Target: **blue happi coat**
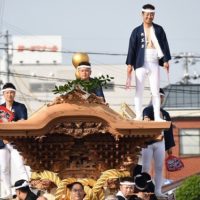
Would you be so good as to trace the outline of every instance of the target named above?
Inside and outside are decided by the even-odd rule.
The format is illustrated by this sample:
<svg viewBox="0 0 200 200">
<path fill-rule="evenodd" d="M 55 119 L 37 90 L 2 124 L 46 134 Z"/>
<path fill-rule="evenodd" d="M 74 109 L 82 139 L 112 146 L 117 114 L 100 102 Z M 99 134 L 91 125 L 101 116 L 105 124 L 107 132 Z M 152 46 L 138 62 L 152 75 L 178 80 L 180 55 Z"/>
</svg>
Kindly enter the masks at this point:
<svg viewBox="0 0 200 200">
<path fill-rule="evenodd" d="M 143 24 L 134 29 L 131 35 L 129 42 L 129 46 L 128 53 L 126 61 L 126 64 L 134 67 L 134 69 L 140 68 L 140 67 L 144 66 L 145 46 L 146 42 L 145 39 L 145 35 L 144 28 Z M 153 27 L 155 31 L 155 34 L 161 49 L 164 55 L 159 61 L 159 65 L 162 66 L 164 62 L 168 62 L 171 58 L 169 47 L 165 32 L 163 28 L 159 25 L 153 23 Z"/>
</svg>

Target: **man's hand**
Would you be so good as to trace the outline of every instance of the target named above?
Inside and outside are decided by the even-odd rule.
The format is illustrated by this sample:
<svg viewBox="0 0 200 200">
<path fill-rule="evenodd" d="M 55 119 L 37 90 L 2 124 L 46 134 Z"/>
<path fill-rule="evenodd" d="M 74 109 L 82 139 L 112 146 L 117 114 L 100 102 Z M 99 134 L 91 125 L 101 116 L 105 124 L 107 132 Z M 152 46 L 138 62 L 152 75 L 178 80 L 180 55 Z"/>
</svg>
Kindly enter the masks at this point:
<svg viewBox="0 0 200 200">
<path fill-rule="evenodd" d="M 8 144 L 10 142 L 7 140 L 3 140 L 3 141 L 4 144 Z"/>
<path fill-rule="evenodd" d="M 169 71 L 169 63 L 168 62 L 164 62 L 163 68 L 164 67 L 167 71 L 168 73 Z"/>
<path fill-rule="evenodd" d="M 170 155 L 172 155 L 173 151 L 172 153 L 172 148 L 171 148 L 167 150 L 167 154 Z"/>
<path fill-rule="evenodd" d="M 127 78 L 129 75 L 130 77 L 133 69 L 134 68 L 130 65 L 128 65 L 127 68 Z"/>
<path fill-rule="evenodd" d="M 131 65 L 128 65 L 127 68 L 127 76 L 126 85 L 126 89 L 129 89 L 131 85 L 132 75 L 132 71 L 133 69 Z"/>
</svg>

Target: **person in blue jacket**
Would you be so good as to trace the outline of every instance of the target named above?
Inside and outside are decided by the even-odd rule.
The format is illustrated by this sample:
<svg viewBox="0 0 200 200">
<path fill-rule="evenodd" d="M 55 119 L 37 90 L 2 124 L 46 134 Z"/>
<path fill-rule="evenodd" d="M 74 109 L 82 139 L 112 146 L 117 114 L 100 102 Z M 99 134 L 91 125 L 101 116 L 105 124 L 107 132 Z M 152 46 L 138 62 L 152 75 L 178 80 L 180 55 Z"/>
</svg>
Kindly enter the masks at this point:
<svg viewBox="0 0 200 200">
<path fill-rule="evenodd" d="M 84 81 L 89 81 L 93 79 L 89 76 L 91 76 L 91 64 L 88 62 L 82 62 L 82 64 L 81 62 L 77 68 L 79 74 L 79 78 Z M 91 91 L 89 92 L 92 93 L 96 94 L 96 96 L 101 97 L 104 102 L 105 102 L 105 98 L 102 87 L 103 86 L 99 85 Z"/>
<path fill-rule="evenodd" d="M 175 141 L 174 140 L 172 124 L 168 130 L 164 130 L 160 138 L 148 142 L 147 144 L 147 148 L 143 148 L 142 151 L 142 172 L 146 172 L 149 173 L 152 159 L 154 160 L 155 175 L 154 179 L 155 185 L 155 194 L 158 198 L 161 197 L 166 197 L 162 192 L 161 187 L 162 189 L 163 179 L 162 173 L 165 154 L 165 150 L 170 156 L 172 153 L 172 149 L 175 145 Z M 154 112 L 153 107 L 154 106 L 150 105 L 144 109 L 143 112 L 143 117 L 145 121 L 149 121 L 154 120 Z M 161 118 L 167 121 L 171 121 L 171 119 L 169 113 L 161 107 L 160 112 Z M 163 104 L 165 95 L 163 88 L 159 90 L 160 94 L 160 99 L 161 105 Z"/>
<path fill-rule="evenodd" d="M 15 170 L 14 174 L 18 176 L 16 179 L 21 178 L 28 179 L 28 176 L 26 172 L 22 157 L 20 156 L 19 152 L 15 149 L 13 147 L 9 142 L 4 140 L 0 140 L 0 162 L 1 182 L 3 187 L 2 187 L 0 199 L 10 199 L 12 195 L 11 188 L 11 163 L 13 163 Z M 5 103 L 1 104 L 1 106 L 6 107 L 9 111 L 13 112 L 14 116 L 13 121 L 26 120 L 27 118 L 27 110 L 25 105 L 14 100 L 16 92 L 16 90 L 15 86 L 11 83 L 7 83 L 3 86 L 2 90 L 4 99 L 5 99 Z"/>
<path fill-rule="evenodd" d="M 129 44 L 128 52 L 126 62 L 127 66 L 128 64 L 127 71 L 127 86 L 130 86 L 130 79 L 133 68 L 135 72 L 136 90 L 135 97 L 135 104 L 136 120 L 142 120 L 142 99 L 145 79 L 148 74 L 149 79 L 150 87 L 152 95 L 152 100 L 154 112 L 154 117 L 155 121 L 164 121 L 160 117 L 159 112 L 160 114 L 160 100 L 159 96 L 160 80 L 160 70 L 159 65 L 169 70 L 169 61 L 171 58 L 170 52 L 166 35 L 164 29 L 160 25 L 153 23 L 154 18 L 155 14 L 155 8 L 152 4 L 147 4 L 143 6 L 142 11 L 143 23 L 139 26 L 134 29 L 130 37 Z"/>
</svg>

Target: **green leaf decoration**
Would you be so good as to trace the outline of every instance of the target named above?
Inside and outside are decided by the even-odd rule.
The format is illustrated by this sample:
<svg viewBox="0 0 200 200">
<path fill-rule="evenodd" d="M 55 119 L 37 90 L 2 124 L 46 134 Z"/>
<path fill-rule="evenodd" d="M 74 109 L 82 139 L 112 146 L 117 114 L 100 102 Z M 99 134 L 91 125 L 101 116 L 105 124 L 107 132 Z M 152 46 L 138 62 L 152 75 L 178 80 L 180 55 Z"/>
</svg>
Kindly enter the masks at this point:
<svg viewBox="0 0 200 200">
<path fill-rule="evenodd" d="M 110 79 L 114 79 L 114 77 L 110 77 L 109 75 L 104 76 L 104 75 L 99 76 L 101 77 L 95 77 L 87 81 L 78 79 L 70 81 L 69 80 L 66 84 L 59 86 L 55 86 L 55 89 L 51 91 L 55 94 L 62 94 L 60 95 L 66 94 L 70 92 L 71 92 L 77 88 L 80 88 L 89 93 L 97 88 L 101 86 L 104 86 L 104 88 L 107 88 L 107 84 L 112 80 Z"/>
</svg>

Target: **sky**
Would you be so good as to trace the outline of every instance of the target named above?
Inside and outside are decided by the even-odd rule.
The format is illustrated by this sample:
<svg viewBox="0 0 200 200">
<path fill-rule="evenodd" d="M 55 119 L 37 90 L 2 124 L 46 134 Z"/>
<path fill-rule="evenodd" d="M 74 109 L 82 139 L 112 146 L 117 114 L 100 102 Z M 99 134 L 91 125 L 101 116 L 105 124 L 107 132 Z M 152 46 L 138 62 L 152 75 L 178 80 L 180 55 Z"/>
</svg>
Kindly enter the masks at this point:
<svg viewBox="0 0 200 200">
<path fill-rule="evenodd" d="M 129 37 L 133 29 L 142 23 L 141 12 L 141 8 L 144 4 L 149 3 L 153 4 L 156 8 L 156 13 L 154 22 L 160 24 L 166 32 L 172 55 L 184 52 L 190 52 L 200 56 L 200 14 L 199 10 L 200 4 L 200 0 L 152 0 L 148 1 L 142 0 L 56 0 L 0 0 L 0 32 L 4 34 L 7 29 L 11 35 L 62 35 L 62 49 L 66 51 L 79 52 L 108 53 L 127 54 Z M 124 64 L 127 57 L 122 55 L 114 56 L 108 56 L 96 55 L 90 54 L 92 64 Z M 176 65 L 172 59 L 170 74 L 174 82 L 180 80 L 183 75 L 182 61 Z M 200 70 L 198 69 L 199 61 L 194 65 L 189 67 L 191 75 L 195 71 L 200 75 Z M 63 59 L 65 65 L 71 63 L 71 54 L 64 54 Z"/>
</svg>

